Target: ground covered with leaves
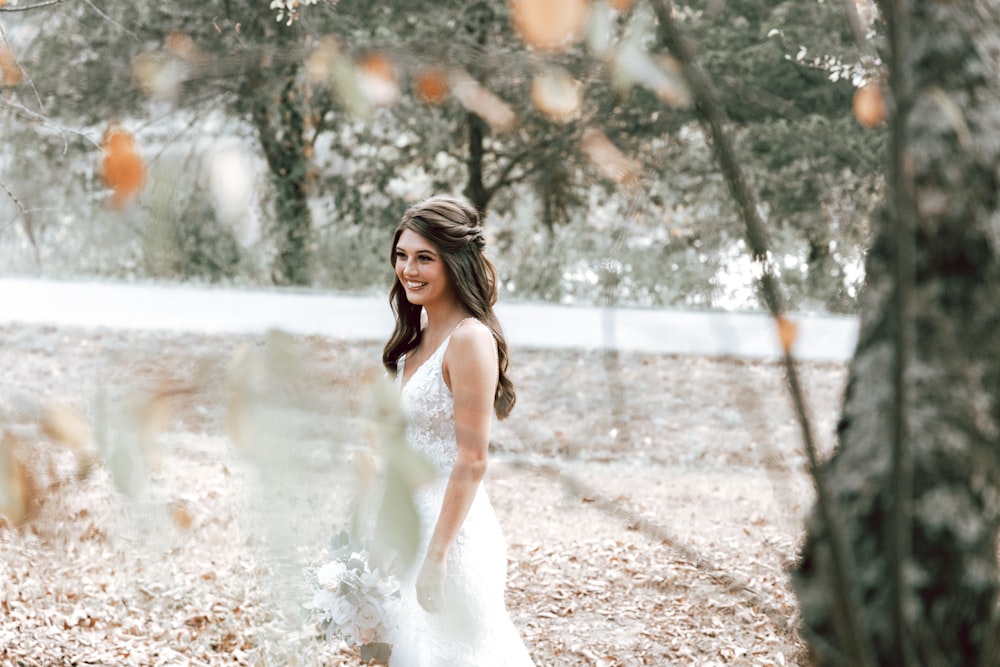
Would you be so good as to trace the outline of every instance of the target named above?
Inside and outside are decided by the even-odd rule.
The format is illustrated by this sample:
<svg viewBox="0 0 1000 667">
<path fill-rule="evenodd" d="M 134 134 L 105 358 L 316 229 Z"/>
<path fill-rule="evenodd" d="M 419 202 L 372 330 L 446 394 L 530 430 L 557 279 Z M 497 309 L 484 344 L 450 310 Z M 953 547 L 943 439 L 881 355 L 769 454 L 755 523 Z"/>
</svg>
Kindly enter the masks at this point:
<svg viewBox="0 0 1000 667">
<path fill-rule="evenodd" d="M 359 479 L 367 474 L 366 416 L 371 416 L 369 387 L 381 376 L 379 345 L 303 337 L 261 337 L 100 331 L 23 326 L 0 328 L 0 366 L 5 372 L 0 420 L 3 517 L 0 521 L 0 665 L 361 665 L 356 650 L 321 639 L 316 628 L 301 621 L 301 605 L 310 596 L 303 569 L 322 562 Z M 513 375 L 519 391 L 516 409 L 494 432 L 493 461 L 486 483 L 509 544 L 508 609 L 538 665 L 791 665 L 805 662 L 786 570 L 792 561 L 813 494 L 779 365 L 768 363 L 592 351 L 513 350 Z M 846 370 L 839 364 L 805 364 L 801 368 L 822 447 L 831 444 Z"/>
</svg>

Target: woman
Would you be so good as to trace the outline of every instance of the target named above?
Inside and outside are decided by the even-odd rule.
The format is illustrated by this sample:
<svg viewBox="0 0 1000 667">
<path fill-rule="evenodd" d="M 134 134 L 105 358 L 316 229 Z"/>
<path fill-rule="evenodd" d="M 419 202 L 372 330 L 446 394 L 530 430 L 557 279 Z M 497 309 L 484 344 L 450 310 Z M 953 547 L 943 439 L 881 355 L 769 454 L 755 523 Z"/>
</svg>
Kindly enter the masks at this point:
<svg viewBox="0 0 1000 667">
<path fill-rule="evenodd" d="M 483 253 L 486 240 L 477 210 L 459 197 L 435 196 L 406 210 L 394 235 L 391 256 L 397 278 L 389 296 L 396 316 L 395 329 L 383 352 L 383 364 L 397 377 L 411 445 L 430 459 L 439 472 L 435 481 L 417 492 L 415 499 L 421 522 L 422 540 L 416 565 L 401 577 L 400 631 L 393 641 L 391 667 L 519 667 L 533 664 L 507 613 L 503 597 L 506 577 L 506 547 L 497 520 L 481 482 L 486 469 L 492 417 L 506 418 L 516 401 L 513 386 L 507 375 L 507 346 L 492 308 L 497 298 L 495 269 Z"/>
</svg>

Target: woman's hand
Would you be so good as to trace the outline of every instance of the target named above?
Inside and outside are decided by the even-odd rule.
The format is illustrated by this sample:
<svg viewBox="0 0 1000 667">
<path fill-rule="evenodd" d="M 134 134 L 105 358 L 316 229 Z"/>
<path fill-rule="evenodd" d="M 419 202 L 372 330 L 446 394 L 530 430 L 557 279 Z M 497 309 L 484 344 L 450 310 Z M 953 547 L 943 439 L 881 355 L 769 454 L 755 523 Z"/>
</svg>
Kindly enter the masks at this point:
<svg viewBox="0 0 1000 667">
<path fill-rule="evenodd" d="M 416 591 L 418 603 L 427 611 L 433 613 L 441 611 L 444 607 L 444 585 L 447 569 L 445 560 L 433 558 L 429 556 L 424 561 L 416 579 Z"/>
</svg>

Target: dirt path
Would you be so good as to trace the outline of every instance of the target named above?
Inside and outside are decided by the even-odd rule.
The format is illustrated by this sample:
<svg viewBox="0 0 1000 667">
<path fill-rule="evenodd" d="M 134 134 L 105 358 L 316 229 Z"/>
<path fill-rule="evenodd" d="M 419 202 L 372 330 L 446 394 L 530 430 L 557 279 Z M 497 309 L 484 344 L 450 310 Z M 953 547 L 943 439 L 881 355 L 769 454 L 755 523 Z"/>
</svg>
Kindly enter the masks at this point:
<svg viewBox="0 0 1000 667">
<path fill-rule="evenodd" d="M 322 643 L 294 622 L 295 608 L 305 594 L 301 568 L 317 562 L 346 497 L 344 455 L 329 442 L 342 442 L 365 409 L 361 378 L 378 376 L 378 346 L 297 337 L 270 349 L 254 337 L 118 333 L 32 327 L 0 328 L 0 364 L 6 370 L 1 427 L 25 450 L 39 484 L 39 512 L 24 530 L 1 527 L 0 662 L 102 664 L 360 664 L 352 653 Z M 811 494 L 778 366 L 767 364 L 683 357 L 515 350 L 519 403 L 512 418 L 498 425 L 488 486 L 510 546 L 509 609 L 539 665 L 778 665 L 799 663 L 802 649 L 794 630 L 796 613 L 785 575 Z M 152 446 L 140 501 L 122 502 L 113 480 L 117 464 L 99 467 L 82 482 L 74 478 L 78 459 L 38 427 L 45 407 L 54 404 L 73 405 L 91 424 L 136 440 L 150 427 Z M 257 454 L 232 447 L 236 395 L 247 404 L 259 379 L 288 384 L 278 408 L 262 426 L 294 435 L 294 446 L 268 454 L 270 465 L 251 465 Z M 829 447 L 844 377 L 840 364 L 808 364 L 802 368 L 824 447 Z M 267 365 L 241 364 L 266 352 L 301 373 L 267 376 Z M 136 427 L 129 419 L 149 406 L 161 408 Z"/>
</svg>

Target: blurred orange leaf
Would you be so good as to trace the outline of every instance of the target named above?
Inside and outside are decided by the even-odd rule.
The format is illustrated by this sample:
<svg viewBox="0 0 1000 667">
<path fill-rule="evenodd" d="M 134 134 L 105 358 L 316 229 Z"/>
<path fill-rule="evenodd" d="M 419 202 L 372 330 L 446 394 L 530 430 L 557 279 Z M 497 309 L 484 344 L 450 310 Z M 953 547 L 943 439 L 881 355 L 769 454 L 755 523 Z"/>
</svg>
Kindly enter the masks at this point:
<svg viewBox="0 0 1000 667">
<path fill-rule="evenodd" d="M 41 423 L 42 432 L 51 439 L 68 445 L 78 454 L 85 451 L 90 440 L 90 427 L 85 417 L 74 407 L 63 404 L 52 404 L 47 407 Z"/>
<path fill-rule="evenodd" d="M 5 431 L 0 436 L 0 515 L 5 516 L 14 526 L 21 526 L 31 517 L 39 492 L 36 482 L 19 454 L 20 441 Z"/>
<path fill-rule="evenodd" d="M 556 51 L 564 49 L 579 40 L 584 31 L 590 10 L 590 0 L 509 0 L 510 9 L 514 27 L 527 44 L 542 51 Z"/>
<path fill-rule="evenodd" d="M 783 316 L 776 317 L 779 339 L 783 349 L 787 353 L 791 352 L 791 349 L 797 337 L 798 332 L 796 324 L 787 319 Z"/>
<path fill-rule="evenodd" d="M 171 518 L 177 527 L 183 530 L 186 530 L 190 528 L 193 522 L 193 518 L 190 512 L 183 504 L 175 502 L 170 506 L 170 514 Z"/>
<path fill-rule="evenodd" d="M 309 54 L 306 59 L 305 66 L 308 78 L 314 83 L 324 83 L 328 81 L 332 74 L 335 59 L 339 54 L 339 43 L 334 37 L 324 37 L 319 43 Z"/>
<path fill-rule="evenodd" d="M 113 124 L 104 134 L 102 145 L 104 152 L 102 167 L 102 176 L 106 185 L 113 190 L 112 205 L 119 209 L 123 208 L 141 191 L 146 181 L 146 167 L 142 159 L 135 150 L 134 137 L 119 126 Z"/>
<path fill-rule="evenodd" d="M 537 109 L 552 119 L 558 122 L 568 122 L 578 115 L 582 101 L 582 85 L 565 70 L 560 68 L 549 68 L 537 75 L 533 81 L 531 91 L 532 101 Z"/>
<path fill-rule="evenodd" d="M 167 35 L 164 41 L 164 46 L 167 51 L 174 56 L 189 62 L 196 62 L 202 60 L 202 55 L 198 47 L 192 38 L 186 33 L 179 31 L 174 31 Z"/>
<path fill-rule="evenodd" d="M 881 86 L 877 83 L 868 83 L 856 90 L 852 103 L 854 115 L 858 122 L 866 128 L 874 128 L 881 124 L 886 119 L 886 108 Z"/>
<path fill-rule="evenodd" d="M 383 54 L 376 52 L 365 56 L 358 64 L 359 87 L 372 104 L 381 105 L 391 104 L 397 100 L 399 96 L 398 82 L 395 70 L 389 58 Z"/>
<path fill-rule="evenodd" d="M 0 86 L 5 87 L 13 87 L 19 85 L 23 79 L 23 71 L 19 65 L 13 53 L 5 46 L 0 47 Z"/>
<path fill-rule="evenodd" d="M 517 115 L 511 106 L 486 88 L 464 71 L 460 71 L 452 74 L 452 85 L 455 96 L 467 110 L 473 112 L 489 124 L 493 130 L 500 132 L 511 129 L 517 123 Z"/>
<path fill-rule="evenodd" d="M 638 169 L 635 163 L 622 153 L 620 149 L 598 128 L 590 127 L 584 131 L 581 141 L 581 148 L 596 169 L 608 179 L 621 184 L 633 184 L 638 177 Z"/>
<path fill-rule="evenodd" d="M 437 68 L 426 68 L 419 71 L 414 78 L 414 89 L 418 98 L 427 103 L 434 105 L 442 105 L 451 91 L 446 72 Z"/>
</svg>

